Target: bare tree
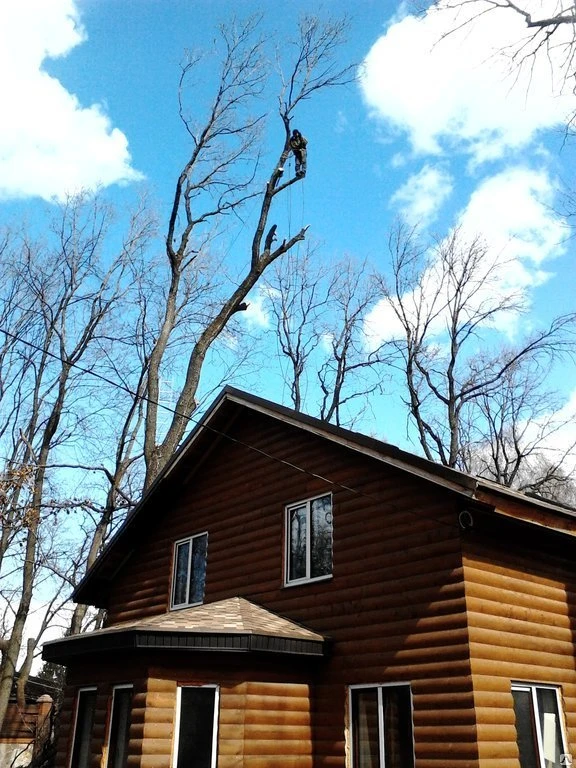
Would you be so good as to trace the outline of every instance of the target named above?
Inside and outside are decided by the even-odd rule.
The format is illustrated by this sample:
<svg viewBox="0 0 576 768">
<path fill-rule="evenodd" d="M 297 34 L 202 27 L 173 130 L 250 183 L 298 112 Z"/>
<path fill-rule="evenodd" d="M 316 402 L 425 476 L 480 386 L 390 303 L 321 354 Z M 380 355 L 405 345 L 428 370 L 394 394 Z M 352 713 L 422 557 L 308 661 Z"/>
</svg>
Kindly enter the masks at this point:
<svg viewBox="0 0 576 768">
<path fill-rule="evenodd" d="M 369 396 L 383 386 L 385 366 L 392 351 L 386 343 L 372 350 L 365 342 L 364 322 L 378 295 L 378 287 L 365 262 L 356 262 L 350 258 L 331 264 L 321 261 L 317 250 L 293 253 L 277 264 L 266 284 L 264 290 L 273 322 L 271 331 L 276 339 L 281 359 L 285 361 L 284 379 L 289 388 L 294 409 L 315 412 L 322 420 L 350 424 L 366 405 Z M 356 413 L 344 413 L 355 400 L 361 406 Z"/>
<path fill-rule="evenodd" d="M 321 419 L 341 425 L 344 411 L 352 402 L 361 403 L 357 417 L 364 409 L 371 394 L 382 390 L 385 381 L 389 376 L 387 368 L 395 356 L 393 346 L 386 341 L 373 348 L 367 342 L 365 334 L 365 323 L 367 315 L 374 305 L 379 293 L 377 282 L 369 270 L 366 262 L 355 262 L 351 259 L 346 259 L 335 265 L 336 278 L 329 292 L 332 311 L 323 333 L 325 346 L 328 353 L 317 374 L 322 395 L 319 414 Z"/>
<path fill-rule="evenodd" d="M 576 14 L 573 4 L 560 2 L 550 3 L 535 3 L 529 0 L 444 0 L 438 0 L 433 6 L 438 10 L 456 12 L 452 17 L 451 26 L 446 35 L 452 34 L 473 24 L 482 17 L 490 16 L 494 24 L 501 23 L 506 16 L 515 16 L 523 22 L 526 32 L 501 52 L 509 58 L 512 66 L 520 70 L 525 68 L 530 78 L 538 59 L 544 58 L 555 81 L 575 92 L 576 88 L 573 80 L 576 69 Z"/>
<path fill-rule="evenodd" d="M 128 268 L 136 251 L 148 236 L 148 223 L 145 218 L 137 222 L 115 258 L 103 259 L 102 251 L 112 212 L 96 198 L 83 195 L 68 199 L 54 219 L 50 241 L 38 242 L 24 235 L 13 241 L 11 254 L 5 251 L 2 266 L 5 280 L 1 289 L 11 300 L 12 314 L 6 316 L 2 332 L 7 342 L 0 355 L 4 375 L 0 408 L 0 431 L 4 466 L 1 503 L 2 525 L 0 572 L 3 596 L 8 590 L 13 617 L 0 642 L 0 724 L 4 718 L 35 590 L 45 578 L 61 584 L 64 577 L 46 546 L 50 529 L 63 513 L 82 508 L 84 501 L 65 497 L 52 481 L 51 461 L 73 452 L 74 443 L 95 413 L 90 396 L 94 391 L 94 384 L 87 380 L 86 371 L 97 366 L 104 341 L 110 336 L 110 320 L 126 292 Z M 30 639 L 22 670 L 23 685 L 38 636 Z"/>
<path fill-rule="evenodd" d="M 468 413 L 464 413 L 462 423 L 463 462 L 467 471 L 517 489 L 565 501 L 572 492 L 567 471 L 570 458 L 576 446 L 572 440 L 563 438 L 563 434 L 570 425 L 570 418 L 561 416 L 562 402 L 557 393 L 549 389 L 547 383 L 552 373 L 549 365 L 542 366 L 536 361 L 529 359 L 515 364 L 504 373 L 497 388 L 482 394 Z"/>
<path fill-rule="evenodd" d="M 336 278 L 322 262 L 318 261 L 316 249 L 308 247 L 304 253 L 293 253 L 277 264 L 263 288 L 272 320 L 272 333 L 278 346 L 281 366 L 285 361 L 284 379 L 289 388 L 292 405 L 295 410 L 302 411 L 308 387 L 308 368 L 322 340 L 324 325 L 324 318 L 328 311 L 329 297 Z"/>
<path fill-rule="evenodd" d="M 189 420 L 197 405 L 197 394 L 202 368 L 208 352 L 237 313 L 246 309 L 246 298 L 268 267 L 304 239 L 307 227 L 280 240 L 277 233 L 278 225 L 270 222 L 274 204 L 283 191 L 301 179 L 283 180 L 283 170 L 290 153 L 290 126 L 295 111 L 299 104 L 323 89 L 350 81 L 353 67 L 338 68 L 335 57 L 345 29 L 344 22 L 319 23 L 317 19 L 308 17 L 300 23 L 298 39 L 292 49 L 293 59 L 283 74 L 278 113 L 284 127 L 281 148 L 263 189 L 255 189 L 253 183 L 259 171 L 259 130 L 265 118 L 250 111 L 264 88 L 266 68 L 263 56 L 263 42 L 257 36 L 258 25 L 252 20 L 220 29 L 223 52 L 213 99 L 202 121 L 189 115 L 186 106 L 187 85 L 199 71 L 202 59 L 192 54 L 183 66 L 180 82 L 180 116 L 191 141 L 191 152 L 176 182 L 166 238 L 166 256 L 169 269 L 169 283 L 160 325 L 151 348 L 148 370 L 144 441 L 146 472 L 145 486 L 149 486 L 177 447 L 189 426 Z M 186 366 L 171 420 L 164 433 L 159 435 L 158 407 L 161 377 L 169 343 L 179 318 L 180 298 L 185 275 L 193 270 L 211 242 L 212 230 L 207 234 L 207 223 L 217 224 L 230 214 L 237 214 L 248 198 L 258 200 L 259 210 L 252 232 L 250 251 L 242 273 L 215 304 L 188 348 Z"/>
<path fill-rule="evenodd" d="M 467 241 L 459 231 L 432 246 L 422 243 L 416 232 L 401 226 L 391 235 L 392 280 L 382 282 L 382 292 L 393 328 L 388 329 L 401 357 L 401 370 L 405 385 L 405 401 L 425 456 L 451 467 L 470 468 L 471 439 L 481 430 L 489 446 L 490 472 L 502 482 L 513 483 L 524 461 L 542 442 L 549 429 L 540 434 L 535 443 L 516 446 L 514 459 L 501 453 L 511 440 L 518 439 L 521 421 L 526 412 L 517 401 L 511 405 L 512 412 L 497 411 L 514 392 L 520 378 L 524 377 L 524 390 L 531 387 L 532 408 L 537 406 L 534 372 L 538 367 L 544 369 L 560 357 L 573 353 L 575 319 L 573 315 L 556 318 L 548 327 L 535 332 L 512 347 L 497 343 L 490 331 L 500 319 L 523 310 L 522 297 L 516 293 L 503 293 L 498 281 L 503 264 L 494 259 L 480 237 Z"/>
</svg>

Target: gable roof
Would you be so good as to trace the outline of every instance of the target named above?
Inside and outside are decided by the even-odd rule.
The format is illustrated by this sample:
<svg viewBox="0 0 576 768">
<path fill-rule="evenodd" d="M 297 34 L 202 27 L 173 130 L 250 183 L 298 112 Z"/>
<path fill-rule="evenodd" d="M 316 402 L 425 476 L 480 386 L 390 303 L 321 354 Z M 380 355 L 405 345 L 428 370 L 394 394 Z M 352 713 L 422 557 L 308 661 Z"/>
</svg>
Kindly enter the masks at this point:
<svg viewBox="0 0 576 768">
<path fill-rule="evenodd" d="M 576 531 L 576 511 L 536 497 L 530 497 L 491 481 L 478 478 L 434 462 L 401 449 L 396 446 L 359 433 L 339 427 L 227 385 L 220 393 L 137 505 L 129 515 L 98 559 L 74 591 L 73 600 L 104 607 L 101 601 L 101 591 L 109 584 L 132 552 L 131 535 L 144 521 L 152 499 L 167 489 L 173 474 L 183 462 L 199 468 L 207 458 L 210 448 L 222 440 L 231 440 L 253 450 L 262 451 L 231 436 L 227 431 L 231 422 L 243 411 L 257 412 L 280 422 L 310 433 L 441 487 L 479 505 L 494 506 L 494 498 L 501 497 L 528 507 L 550 512 L 570 521 L 570 529 Z M 306 468 L 290 464 L 291 468 L 306 472 Z M 280 458 L 266 454 L 271 460 L 284 462 Z M 564 531 L 565 527 L 559 525 L 557 530 Z"/>
<path fill-rule="evenodd" d="M 186 651 L 251 652 L 267 652 L 311 656 L 323 656 L 326 638 L 322 635 L 270 611 L 241 597 L 228 599 L 132 621 L 117 623 L 113 627 L 47 642 L 43 647 L 43 658 L 49 661 L 62 662 L 76 656 L 113 651 L 160 648 Z"/>
</svg>

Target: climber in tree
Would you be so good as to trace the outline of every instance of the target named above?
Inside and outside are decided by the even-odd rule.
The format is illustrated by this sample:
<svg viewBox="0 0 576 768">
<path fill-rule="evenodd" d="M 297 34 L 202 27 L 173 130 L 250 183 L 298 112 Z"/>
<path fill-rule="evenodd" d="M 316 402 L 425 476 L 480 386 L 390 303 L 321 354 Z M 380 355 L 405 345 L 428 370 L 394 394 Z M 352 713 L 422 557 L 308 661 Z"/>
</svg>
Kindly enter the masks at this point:
<svg viewBox="0 0 576 768">
<path fill-rule="evenodd" d="M 295 170 L 297 178 L 303 178 L 306 174 L 307 151 L 306 148 L 307 144 L 307 140 L 298 130 L 294 129 L 290 138 L 289 144 L 295 158 Z"/>
</svg>

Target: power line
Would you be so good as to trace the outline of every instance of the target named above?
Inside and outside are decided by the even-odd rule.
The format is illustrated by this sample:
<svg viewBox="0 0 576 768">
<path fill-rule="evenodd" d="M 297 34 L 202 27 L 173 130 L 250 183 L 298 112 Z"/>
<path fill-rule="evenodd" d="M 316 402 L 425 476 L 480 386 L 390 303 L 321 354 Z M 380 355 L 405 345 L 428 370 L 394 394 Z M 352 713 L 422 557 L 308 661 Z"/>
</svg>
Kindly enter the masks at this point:
<svg viewBox="0 0 576 768">
<path fill-rule="evenodd" d="M 281 458 L 202 422 L 192 415 L 183 414 L 176 409 L 150 398 L 146 395 L 140 395 L 125 385 L 111 379 L 91 369 L 86 368 L 76 363 L 65 361 L 71 367 L 81 372 L 94 377 L 129 394 L 133 397 L 160 407 L 175 415 L 180 417 L 200 428 L 207 430 L 236 444 L 261 455 L 270 460 L 281 464 L 301 473 L 322 481 L 332 486 L 352 493 L 358 496 L 377 502 L 381 502 L 382 498 L 366 492 L 340 482 L 333 480 L 299 465 Z M 52 358 L 62 362 L 62 357 L 42 348 L 30 341 L 22 338 L 0 327 L 0 332 L 6 336 Z M 439 524 L 444 525 L 453 529 L 454 525 L 441 519 L 430 516 L 430 518 Z M 420 519 L 420 515 L 412 511 L 408 505 L 404 511 Z M 389 500 L 388 505 L 398 511 L 402 509 Z"/>
</svg>

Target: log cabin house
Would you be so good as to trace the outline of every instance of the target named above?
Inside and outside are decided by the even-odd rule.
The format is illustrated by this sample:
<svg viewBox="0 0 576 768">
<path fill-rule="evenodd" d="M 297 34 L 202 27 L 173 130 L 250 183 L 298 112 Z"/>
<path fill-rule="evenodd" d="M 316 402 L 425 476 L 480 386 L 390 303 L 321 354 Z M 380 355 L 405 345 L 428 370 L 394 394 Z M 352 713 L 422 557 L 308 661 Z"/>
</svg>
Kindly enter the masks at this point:
<svg viewBox="0 0 576 768">
<path fill-rule="evenodd" d="M 75 591 L 75 600 L 107 609 L 104 629 L 47 643 L 43 658 L 68 665 L 68 672 L 56 768 L 407 768 L 554 768 L 571 764 L 576 747 L 576 512 L 430 462 L 383 442 L 325 423 L 232 388 L 225 388 Z"/>
</svg>

